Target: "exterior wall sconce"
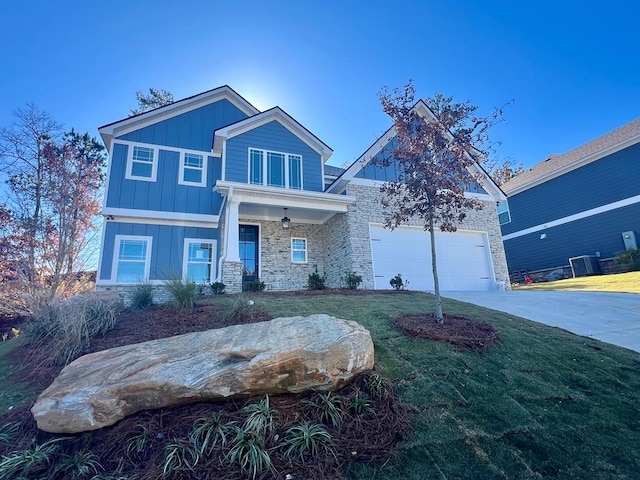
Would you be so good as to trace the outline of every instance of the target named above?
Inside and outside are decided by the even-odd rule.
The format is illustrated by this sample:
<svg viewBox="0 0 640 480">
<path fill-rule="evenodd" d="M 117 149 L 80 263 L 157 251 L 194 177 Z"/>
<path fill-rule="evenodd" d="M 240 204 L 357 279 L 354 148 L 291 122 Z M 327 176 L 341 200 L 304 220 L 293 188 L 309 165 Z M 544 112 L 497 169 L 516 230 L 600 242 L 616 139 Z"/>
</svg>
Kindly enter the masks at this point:
<svg viewBox="0 0 640 480">
<path fill-rule="evenodd" d="M 287 217 L 287 208 L 284 208 L 284 217 L 281 219 L 282 227 L 285 230 L 291 229 L 290 228 L 291 219 Z"/>
</svg>

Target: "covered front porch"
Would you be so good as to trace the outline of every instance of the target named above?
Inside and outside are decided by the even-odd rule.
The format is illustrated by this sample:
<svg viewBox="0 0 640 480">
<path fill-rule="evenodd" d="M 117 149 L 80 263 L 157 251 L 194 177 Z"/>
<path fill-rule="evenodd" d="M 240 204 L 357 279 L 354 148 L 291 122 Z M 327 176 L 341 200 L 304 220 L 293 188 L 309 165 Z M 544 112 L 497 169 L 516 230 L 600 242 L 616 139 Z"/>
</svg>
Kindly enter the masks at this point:
<svg viewBox="0 0 640 480">
<path fill-rule="evenodd" d="M 223 229 L 221 251 L 219 262 L 219 280 L 225 284 L 227 293 L 239 293 L 250 281 L 262 281 L 268 290 L 298 290 L 306 287 L 308 275 L 317 269 L 322 274 L 325 270 L 325 260 L 328 246 L 327 222 L 337 215 L 346 213 L 356 199 L 349 196 L 220 181 L 215 187 L 225 200 L 221 216 Z"/>
</svg>

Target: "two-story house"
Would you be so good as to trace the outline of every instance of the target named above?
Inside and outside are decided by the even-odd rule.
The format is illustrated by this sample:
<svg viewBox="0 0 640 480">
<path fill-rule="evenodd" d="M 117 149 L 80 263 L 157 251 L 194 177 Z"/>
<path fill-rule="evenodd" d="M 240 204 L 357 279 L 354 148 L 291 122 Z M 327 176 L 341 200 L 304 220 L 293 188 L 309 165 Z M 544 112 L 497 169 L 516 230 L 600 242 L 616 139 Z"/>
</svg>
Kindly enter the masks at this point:
<svg viewBox="0 0 640 480">
<path fill-rule="evenodd" d="M 429 238 L 418 222 L 393 231 L 383 230 L 380 182 L 390 178 L 393 172 L 370 164 L 368 160 L 386 150 L 394 132 L 388 131 L 346 170 L 324 165 L 332 154 L 332 149 L 279 107 L 260 112 L 227 85 L 148 112 L 105 125 L 99 130 L 110 154 L 103 214 L 105 219 L 96 288 L 122 290 L 140 283 L 160 284 L 172 275 L 204 285 L 218 280 L 226 284 L 227 292 L 241 292 L 244 282 L 259 279 L 271 290 L 295 290 L 305 288 L 310 273 L 326 274 L 328 287 L 340 287 L 342 276 L 351 271 L 363 276 L 363 288 L 389 289 L 389 279 L 400 273 L 413 289 L 432 289 Z M 491 289 L 508 279 L 495 203 L 504 199 L 504 195 L 489 178 L 468 192 L 487 202 L 483 211 L 471 212 L 456 233 L 437 233 L 442 289 Z M 430 113 L 422 104 L 416 107 Z"/>
</svg>

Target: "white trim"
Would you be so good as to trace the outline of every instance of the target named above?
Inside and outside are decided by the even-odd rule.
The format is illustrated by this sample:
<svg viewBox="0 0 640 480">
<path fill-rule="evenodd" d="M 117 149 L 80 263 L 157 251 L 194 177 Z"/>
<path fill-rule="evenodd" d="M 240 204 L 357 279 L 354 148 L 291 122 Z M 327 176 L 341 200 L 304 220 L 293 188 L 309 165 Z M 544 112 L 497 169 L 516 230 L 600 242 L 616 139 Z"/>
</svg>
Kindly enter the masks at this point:
<svg viewBox="0 0 640 480">
<path fill-rule="evenodd" d="M 171 152 L 184 153 L 191 153 L 199 155 L 209 156 L 219 158 L 210 151 L 191 149 L 175 147 L 167 146 L 156 144 L 140 142 L 125 140 L 118 139 L 113 142 L 114 145 L 119 144 L 129 146 L 140 146 L 149 148 L 153 148 L 165 151 Z"/>
<path fill-rule="evenodd" d="M 119 260 L 119 256 L 120 242 L 123 240 L 139 240 L 147 242 L 145 256 L 144 277 L 140 281 L 146 282 L 149 280 L 151 256 L 152 252 L 152 243 L 153 237 L 149 236 L 125 235 L 117 234 L 114 238 L 114 245 L 112 263 L 111 279 L 110 280 L 113 284 L 117 284 L 117 272 Z M 130 285 L 135 283 L 125 283 L 122 285 Z"/>
<path fill-rule="evenodd" d="M 262 186 L 277 188 L 283 188 L 298 191 L 303 190 L 303 155 L 264 149 L 262 148 L 248 147 L 248 184 Z M 269 168 L 268 157 L 270 153 L 284 156 L 283 174 L 284 176 L 284 185 L 268 185 Z M 262 183 L 251 183 L 251 155 L 252 151 L 261 152 L 262 156 L 261 169 Z M 290 183 L 290 166 L 289 164 L 292 156 L 294 157 L 298 157 L 300 162 L 300 188 L 291 188 Z"/>
<path fill-rule="evenodd" d="M 549 228 L 562 225 L 570 222 L 586 218 L 637 203 L 640 203 L 640 195 L 636 195 L 619 201 L 614 202 L 564 217 L 508 234 L 503 236 L 503 241 L 509 240 L 540 231 Z"/>
<path fill-rule="evenodd" d="M 307 238 L 303 237 L 290 237 L 291 263 L 296 264 L 308 264 L 308 242 Z M 293 246 L 295 240 L 300 240 L 304 241 L 304 246 L 305 246 L 303 250 L 297 249 L 294 250 L 294 244 Z M 304 252 L 304 261 L 298 261 L 294 260 L 294 252 Z"/>
<path fill-rule="evenodd" d="M 157 182 L 157 174 L 159 158 L 159 152 L 156 146 L 136 144 L 127 146 L 127 159 L 125 175 L 125 179 L 132 180 L 152 182 Z M 148 162 L 133 159 L 133 153 L 136 148 L 151 150 L 152 154 L 151 171 L 151 177 L 137 176 L 133 174 L 133 166 L 134 162 L 144 164 L 148 164 Z"/>
<path fill-rule="evenodd" d="M 217 241 L 213 239 L 185 238 L 183 245 L 183 254 L 182 277 L 183 281 L 188 281 L 187 277 L 189 260 L 188 262 L 188 247 L 190 243 L 210 244 L 211 248 L 211 256 L 209 274 L 209 283 L 214 282 L 216 277 L 217 251 Z M 199 263 L 205 263 L 204 261 Z"/>
<path fill-rule="evenodd" d="M 96 285 L 100 281 L 101 277 L 102 269 L 102 265 L 104 253 L 105 240 L 106 236 L 107 221 L 104 219 L 102 226 L 99 254 L 98 257 L 98 265 L 96 275 Z"/>
<path fill-rule="evenodd" d="M 206 187 L 207 185 L 208 161 L 208 155 L 200 153 L 181 151 L 180 154 L 178 178 L 178 184 L 187 186 Z M 184 180 L 184 176 L 185 170 L 197 170 L 201 172 L 201 182 L 193 182 Z M 197 156 L 202 158 L 202 167 L 199 168 L 195 167 L 189 167 L 185 165 L 186 155 Z"/>
<path fill-rule="evenodd" d="M 205 226 L 208 228 L 217 228 L 219 221 L 219 215 L 210 215 L 189 213 L 135 209 L 108 207 L 102 210 L 102 216 L 127 217 L 125 218 L 119 218 L 119 221 L 134 223 L 133 219 L 140 219 L 162 221 L 183 222 L 199 224 L 195 226 Z"/>
</svg>

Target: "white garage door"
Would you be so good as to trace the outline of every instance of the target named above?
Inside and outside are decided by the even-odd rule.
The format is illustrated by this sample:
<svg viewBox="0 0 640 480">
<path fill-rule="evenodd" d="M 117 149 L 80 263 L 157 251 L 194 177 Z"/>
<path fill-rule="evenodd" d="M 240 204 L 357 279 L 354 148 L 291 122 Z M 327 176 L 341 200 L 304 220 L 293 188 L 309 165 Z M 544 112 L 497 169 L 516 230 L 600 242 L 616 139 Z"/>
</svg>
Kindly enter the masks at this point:
<svg viewBox="0 0 640 480">
<path fill-rule="evenodd" d="M 392 231 L 384 228 L 378 224 L 371 224 L 370 229 L 375 289 L 387 289 L 392 288 L 388 281 L 399 273 L 404 280 L 409 281 L 408 289 L 433 291 L 433 281 L 429 232 L 425 232 L 421 227 L 400 227 Z M 493 288 L 491 261 L 486 235 L 481 232 L 458 231 L 454 233 L 436 232 L 436 256 L 438 264 L 438 272 L 441 290 L 489 290 Z"/>
</svg>

